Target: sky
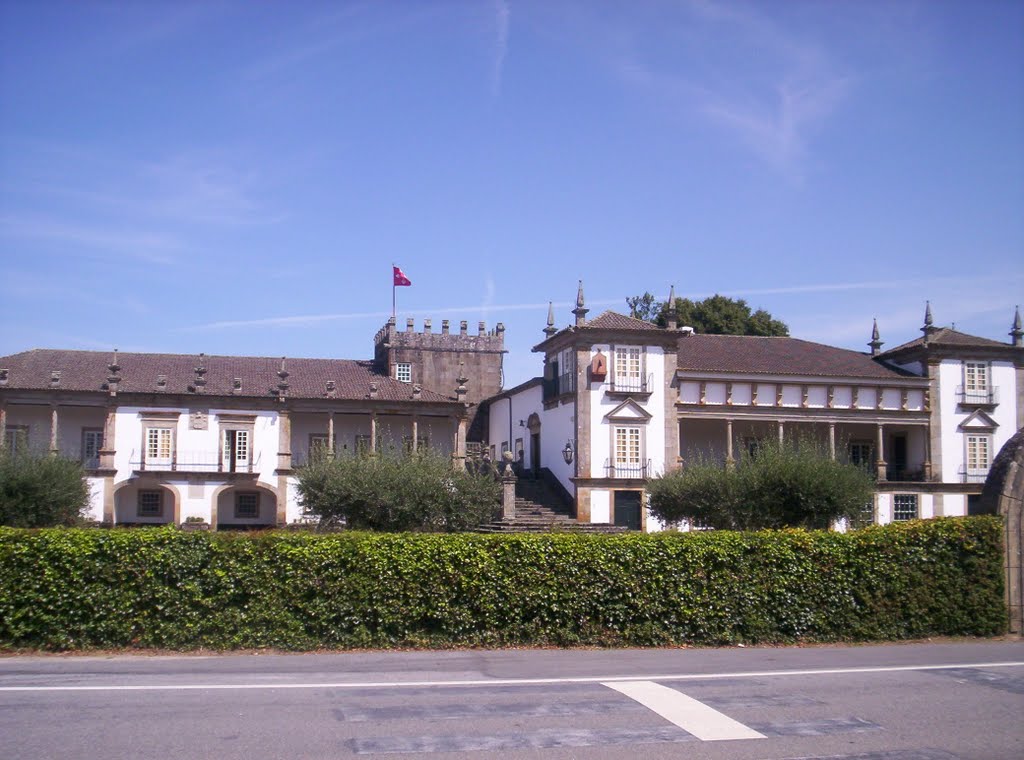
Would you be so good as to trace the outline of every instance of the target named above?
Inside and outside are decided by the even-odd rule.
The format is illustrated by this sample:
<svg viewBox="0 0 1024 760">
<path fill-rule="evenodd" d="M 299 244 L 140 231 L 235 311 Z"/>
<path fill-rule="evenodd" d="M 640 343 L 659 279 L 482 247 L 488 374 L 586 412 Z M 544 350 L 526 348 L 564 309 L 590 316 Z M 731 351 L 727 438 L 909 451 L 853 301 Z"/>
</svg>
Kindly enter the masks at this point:
<svg viewBox="0 0 1024 760">
<path fill-rule="evenodd" d="M 68 2 L 0 0 L 0 355 L 40 348 L 370 359 L 374 334 L 392 312 L 391 265 L 399 265 L 413 284 L 397 290 L 397 321 L 505 324 L 507 388 L 540 372 L 540 358 L 529 349 L 541 340 L 550 300 L 559 326 L 568 325 L 580 278 L 592 317 L 642 292 L 698 298 L 721 292 L 785 320 L 794 336 L 865 351 L 874 317 L 888 348 L 918 336 L 928 298 L 937 324 L 1004 341 L 1024 289 L 1024 2 L 1012 1 L 792 0 L 785 2 L 502 0 L 351 2 Z"/>
</svg>

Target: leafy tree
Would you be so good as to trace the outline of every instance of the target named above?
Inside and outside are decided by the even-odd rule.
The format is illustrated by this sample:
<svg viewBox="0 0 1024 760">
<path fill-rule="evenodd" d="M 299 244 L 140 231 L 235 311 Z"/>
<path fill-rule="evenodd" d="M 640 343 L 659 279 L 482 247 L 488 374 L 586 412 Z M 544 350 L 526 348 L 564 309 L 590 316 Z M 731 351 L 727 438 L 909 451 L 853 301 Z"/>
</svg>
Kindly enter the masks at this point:
<svg viewBox="0 0 1024 760">
<path fill-rule="evenodd" d="M 319 517 L 322 524 L 343 521 L 350 528 L 384 531 L 456 532 L 473 528 L 492 519 L 500 497 L 500 487 L 492 475 L 453 470 L 450 459 L 427 449 L 403 456 L 391 454 L 345 456 L 337 459 L 328 453 L 314 455 L 308 464 L 298 470 L 298 488 L 301 502 L 306 512 Z"/>
<path fill-rule="evenodd" d="M 686 298 L 677 298 L 674 303 L 678 324 L 692 326 L 698 334 L 715 334 L 777 336 L 789 336 L 789 329 L 785 323 L 772 317 L 764 308 L 753 312 L 744 299 L 733 299 L 717 294 L 697 302 Z M 641 296 L 633 296 L 626 299 L 632 316 L 664 326 L 667 322 L 668 302 L 658 302 L 648 291 Z"/>
<path fill-rule="evenodd" d="M 0 445 L 0 525 L 25 528 L 72 526 L 82 521 L 89 498 L 89 490 L 84 471 L 79 462 L 47 453 L 22 450 L 14 452 Z"/>
<path fill-rule="evenodd" d="M 832 460 L 816 441 L 800 440 L 793 442 L 764 441 L 754 455 L 744 455 L 731 469 L 709 461 L 701 461 L 651 480 L 648 486 L 652 514 L 668 524 L 684 519 L 718 529 L 750 530 L 791 527 L 826 529 L 838 519 L 855 520 L 865 503 L 871 500 L 875 483 L 869 473 L 859 467 Z"/>
</svg>

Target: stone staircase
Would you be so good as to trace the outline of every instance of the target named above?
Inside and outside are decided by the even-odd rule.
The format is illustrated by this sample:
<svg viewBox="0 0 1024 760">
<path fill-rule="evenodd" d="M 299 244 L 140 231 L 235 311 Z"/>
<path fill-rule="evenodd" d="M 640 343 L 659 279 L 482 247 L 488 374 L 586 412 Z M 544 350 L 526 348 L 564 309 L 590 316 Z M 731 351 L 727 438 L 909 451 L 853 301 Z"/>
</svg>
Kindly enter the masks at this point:
<svg viewBox="0 0 1024 760">
<path fill-rule="evenodd" d="M 475 532 L 486 533 L 524 532 L 535 533 L 561 532 L 570 533 L 605 534 L 616 534 L 626 532 L 627 528 L 605 524 L 586 524 L 577 522 L 552 488 L 543 481 L 520 478 L 516 483 L 515 518 L 509 519 L 499 519 L 478 527 Z"/>
</svg>

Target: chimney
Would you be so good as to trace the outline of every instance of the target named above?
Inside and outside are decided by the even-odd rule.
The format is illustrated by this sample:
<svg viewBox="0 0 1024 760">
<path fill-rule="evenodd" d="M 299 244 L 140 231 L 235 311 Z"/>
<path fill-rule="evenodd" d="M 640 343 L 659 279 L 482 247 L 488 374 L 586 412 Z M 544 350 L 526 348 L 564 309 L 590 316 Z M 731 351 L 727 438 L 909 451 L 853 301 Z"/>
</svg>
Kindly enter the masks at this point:
<svg viewBox="0 0 1024 760">
<path fill-rule="evenodd" d="M 444 319 L 442 322 L 442 326 L 441 330 L 443 335 L 448 335 L 450 331 L 450 323 L 448 319 Z"/>
<path fill-rule="evenodd" d="M 486 336 L 486 323 L 483 321 L 479 321 L 478 326 L 478 336 Z"/>
<path fill-rule="evenodd" d="M 424 319 L 424 331 L 423 329 L 424 334 L 430 334 L 432 331 L 432 319 Z"/>
<path fill-rule="evenodd" d="M 414 332 L 414 318 L 407 318 L 406 323 L 406 333 L 410 333 Z"/>
<path fill-rule="evenodd" d="M 460 322 L 460 335 L 465 336 L 468 332 L 468 323 L 465 319 Z"/>
</svg>

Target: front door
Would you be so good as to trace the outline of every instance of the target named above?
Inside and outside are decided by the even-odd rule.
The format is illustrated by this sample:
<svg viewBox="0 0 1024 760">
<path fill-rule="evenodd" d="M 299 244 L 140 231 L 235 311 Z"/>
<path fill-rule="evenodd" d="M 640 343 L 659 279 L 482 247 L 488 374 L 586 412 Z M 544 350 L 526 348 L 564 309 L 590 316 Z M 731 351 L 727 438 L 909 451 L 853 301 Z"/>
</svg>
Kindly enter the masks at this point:
<svg viewBox="0 0 1024 760">
<path fill-rule="evenodd" d="M 538 475 L 540 467 L 540 432 L 530 434 L 530 469 L 534 476 Z"/>
<path fill-rule="evenodd" d="M 625 527 L 630 530 L 641 530 L 641 503 L 642 491 L 614 491 L 614 525 Z"/>
</svg>

